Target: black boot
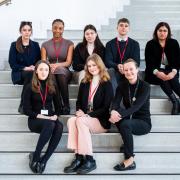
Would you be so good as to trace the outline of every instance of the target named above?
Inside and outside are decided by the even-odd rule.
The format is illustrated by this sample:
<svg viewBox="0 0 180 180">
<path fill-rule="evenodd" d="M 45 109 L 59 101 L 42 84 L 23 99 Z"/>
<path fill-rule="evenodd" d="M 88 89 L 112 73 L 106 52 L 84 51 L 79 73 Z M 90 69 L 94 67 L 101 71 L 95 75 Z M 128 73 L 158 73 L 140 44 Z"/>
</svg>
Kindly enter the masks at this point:
<svg viewBox="0 0 180 180">
<path fill-rule="evenodd" d="M 178 115 L 180 110 L 180 104 L 178 100 L 174 94 L 172 94 L 169 96 L 171 101 L 173 104 L 173 105 L 171 113 L 173 115 Z"/>
<path fill-rule="evenodd" d="M 84 162 L 81 167 L 77 170 L 77 174 L 86 174 L 96 169 L 97 168 L 96 163 L 96 162 L 93 158 L 93 156 L 86 155 L 85 161 Z"/>
<path fill-rule="evenodd" d="M 76 154 L 75 157 L 75 159 L 71 162 L 70 166 L 65 167 L 64 169 L 64 173 L 72 173 L 77 171 L 78 169 L 79 168 L 80 168 L 83 163 L 84 160 L 83 155 Z"/>
</svg>

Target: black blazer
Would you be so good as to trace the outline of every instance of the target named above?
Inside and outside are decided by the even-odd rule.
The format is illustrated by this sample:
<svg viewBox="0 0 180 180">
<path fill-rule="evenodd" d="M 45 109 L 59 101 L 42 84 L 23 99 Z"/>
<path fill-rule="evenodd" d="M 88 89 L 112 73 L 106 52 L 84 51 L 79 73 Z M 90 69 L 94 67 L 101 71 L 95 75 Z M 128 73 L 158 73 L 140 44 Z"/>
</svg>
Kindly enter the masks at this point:
<svg viewBox="0 0 180 180">
<path fill-rule="evenodd" d="M 23 102 L 23 108 L 25 115 L 29 116 L 30 119 L 36 119 L 37 115 L 40 114 L 41 110 L 43 109 L 43 105 L 42 100 L 40 94 L 33 91 L 32 89 L 32 85 L 31 83 L 27 85 L 24 91 Z M 58 92 L 57 90 L 56 93 L 51 94 L 49 93 L 48 92 L 45 105 L 45 109 L 47 109 L 49 114 L 47 115 L 51 116 L 55 115 L 59 116 L 61 111 L 61 104 Z M 53 107 L 54 104 L 54 109 Z"/>
<path fill-rule="evenodd" d="M 145 50 L 145 60 L 146 64 L 145 75 L 145 80 L 151 83 L 156 83 L 156 77 L 153 73 L 154 69 L 158 69 L 159 70 L 161 65 L 162 51 L 163 51 L 158 41 L 154 40 L 151 40 L 147 42 Z M 174 39 L 170 39 L 166 41 L 165 49 L 164 49 L 168 62 L 169 66 L 166 66 L 166 69 L 171 71 L 173 69 L 177 69 L 179 72 L 180 64 L 180 51 L 178 42 Z"/>
<path fill-rule="evenodd" d="M 78 44 L 75 48 L 73 55 L 73 61 L 72 65 L 74 70 L 76 71 L 80 71 L 83 70 L 87 59 L 89 55 L 88 51 L 86 47 L 85 48 L 82 42 Z M 104 60 L 105 48 L 106 47 L 102 46 L 98 48 L 96 47 L 94 48 L 93 53 L 95 53 L 99 55 L 102 59 L 103 60 Z"/>
<path fill-rule="evenodd" d="M 117 38 L 115 38 L 108 42 L 107 41 L 105 52 L 105 64 L 107 68 L 113 68 L 118 71 L 117 65 L 120 64 L 120 59 L 117 46 L 117 41 L 116 43 Z M 129 58 L 130 58 L 134 59 L 137 63 L 139 67 L 140 64 L 140 47 L 138 42 L 130 38 L 128 38 L 128 44 L 124 55 L 123 62 Z"/>
<path fill-rule="evenodd" d="M 12 78 L 12 82 L 15 84 L 21 84 L 23 83 L 21 77 L 21 73 L 24 67 L 32 65 L 35 65 L 36 62 L 41 59 L 40 50 L 39 44 L 37 42 L 30 40 L 29 45 L 29 51 L 25 51 L 24 53 L 19 53 L 16 48 L 16 42 L 13 42 L 11 45 L 9 52 L 9 63 L 12 70 L 11 76 Z"/>
<path fill-rule="evenodd" d="M 131 105 L 130 103 L 129 92 L 129 83 L 126 81 L 120 83 L 116 90 L 116 92 L 112 105 L 112 110 L 116 110 L 117 111 L 121 114 L 122 118 L 129 119 L 132 114 L 132 118 L 136 119 L 140 119 L 145 121 L 150 125 L 151 125 L 150 112 L 150 85 L 146 82 L 139 79 L 139 85 L 137 91 L 136 97 L 136 101 Z M 120 104 L 122 100 L 124 106 L 123 108 Z"/>
<path fill-rule="evenodd" d="M 113 96 L 113 91 L 112 86 L 110 81 L 108 81 L 100 84 L 94 96 L 93 103 L 93 111 L 87 114 L 89 115 L 89 116 L 98 118 L 101 124 L 105 129 L 109 129 L 111 124 L 110 124 L 109 120 L 108 122 L 110 116 L 109 111 L 109 110 Z M 88 98 L 89 94 L 90 83 L 83 83 L 83 81 L 80 85 L 79 89 L 78 96 L 76 104 L 76 110 L 82 109 L 81 110 L 85 113 L 87 113 L 88 102 Z"/>
</svg>

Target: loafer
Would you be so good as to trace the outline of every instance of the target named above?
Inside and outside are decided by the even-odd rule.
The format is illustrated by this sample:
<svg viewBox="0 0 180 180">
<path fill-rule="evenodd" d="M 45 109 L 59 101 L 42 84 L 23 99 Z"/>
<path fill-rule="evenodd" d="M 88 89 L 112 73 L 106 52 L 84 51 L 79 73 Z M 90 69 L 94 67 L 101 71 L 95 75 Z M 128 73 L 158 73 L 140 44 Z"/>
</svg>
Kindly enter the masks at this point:
<svg viewBox="0 0 180 180">
<path fill-rule="evenodd" d="M 97 168 L 96 163 L 96 161 L 94 160 L 89 161 L 91 160 L 85 160 L 81 167 L 78 169 L 77 170 L 77 174 L 86 174 L 96 169 Z"/>
<path fill-rule="evenodd" d="M 46 163 L 40 162 L 38 162 L 37 165 L 37 172 L 38 174 L 42 174 L 44 172 L 46 165 Z"/>
<path fill-rule="evenodd" d="M 136 164 L 134 161 L 132 164 L 126 167 L 125 167 L 124 163 L 116 164 L 118 165 L 114 166 L 114 170 L 119 171 L 133 170 L 136 169 Z"/>
<path fill-rule="evenodd" d="M 83 163 L 83 160 L 76 159 L 72 161 L 71 165 L 64 168 L 64 173 L 71 173 L 76 172 L 78 168 L 80 168 Z"/>
<path fill-rule="evenodd" d="M 34 153 L 30 153 L 29 156 L 29 166 L 32 171 L 32 172 L 37 173 L 37 163 L 39 162 L 33 161 L 33 157 Z"/>
</svg>

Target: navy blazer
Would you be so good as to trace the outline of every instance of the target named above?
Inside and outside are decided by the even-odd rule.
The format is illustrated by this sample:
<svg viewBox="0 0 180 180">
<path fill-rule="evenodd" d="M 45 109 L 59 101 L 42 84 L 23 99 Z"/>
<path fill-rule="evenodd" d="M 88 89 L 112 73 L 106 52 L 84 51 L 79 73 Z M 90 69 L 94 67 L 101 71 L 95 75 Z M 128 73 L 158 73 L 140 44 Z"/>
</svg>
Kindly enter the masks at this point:
<svg viewBox="0 0 180 180">
<path fill-rule="evenodd" d="M 118 71 L 117 65 L 120 64 L 120 59 L 117 46 L 117 38 L 115 38 L 108 42 L 107 41 L 105 52 L 105 64 L 107 68 L 113 68 Z M 127 47 L 125 52 L 124 57 L 122 61 L 123 62 L 130 58 L 134 59 L 137 63 L 139 67 L 140 63 L 140 47 L 138 42 L 128 37 L 128 42 Z"/>
<path fill-rule="evenodd" d="M 109 129 L 111 124 L 109 121 L 110 113 L 109 115 L 109 110 L 113 96 L 113 91 L 112 86 L 110 81 L 105 82 L 101 83 L 100 84 L 94 96 L 93 103 L 93 111 L 87 114 L 92 117 L 98 118 L 101 124 L 105 129 Z M 88 99 L 89 93 L 90 83 L 83 83 L 83 81 L 80 85 L 79 89 L 78 96 L 76 104 L 76 110 L 82 109 L 81 110 L 85 113 L 87 113 L 88 107 Z"/>
<path fill-rule="evenodd" d="M 29 51 L 25 51 L 24 53 L 19 53 L 16 48 L 16 42 L 12 42 L 11 45 L 9 52 L 9 63 L 12 70 L 11 76 L 13 84 L 22 84 L 22 82 L 21 73 L 24 67 L 32 65 L 35 65 L 36 62 L 41 59 L 40 50 L 39 44 L 37 42 L 30 40 L 29 45 Z"/>
</svg>

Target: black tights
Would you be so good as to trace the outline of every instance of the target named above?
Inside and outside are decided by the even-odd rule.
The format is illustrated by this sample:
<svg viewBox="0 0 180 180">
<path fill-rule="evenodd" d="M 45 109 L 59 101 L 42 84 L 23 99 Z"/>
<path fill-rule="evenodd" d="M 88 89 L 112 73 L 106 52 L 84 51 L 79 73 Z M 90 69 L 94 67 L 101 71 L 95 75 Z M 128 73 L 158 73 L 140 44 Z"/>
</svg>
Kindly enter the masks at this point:
<svg viewBox="0 0 180 180">
<path fill-rule="evenodd" d="M 39 161 L 41 160 L 41 162 L 46 163 L 51 156 L 55 150 L 61 138 L 63 130 L 63 126 L 61 122 L 58 121 L 60 120 L 53 121 L 45 119 L 29 119 L 28 122 L 29 130 L 30 128 L 31 132 L 39 133 L 40 135 L 37 144 L 34 154 L 33 161 Z M 42 159 L 40 159 L 40 157 L 42 150 L 48 141 L 49 141 L 49 145 L 48 146 L 45 154 Z"/>
<path fill-rule="evenodd" d="M 68 84 L 71 78 L 71 73 L 67 74 L 67 76 L 60 74 L 56 74 L 55 76 L 59 91 L 60 91 L 60 95 L 61 95 L 64 107 L 69 107 L 69 95 Z"/>
</svg>

